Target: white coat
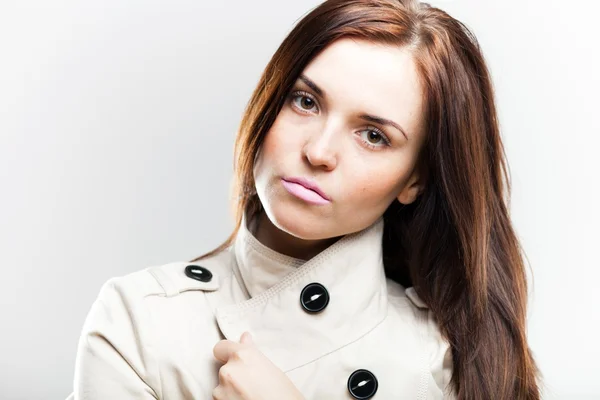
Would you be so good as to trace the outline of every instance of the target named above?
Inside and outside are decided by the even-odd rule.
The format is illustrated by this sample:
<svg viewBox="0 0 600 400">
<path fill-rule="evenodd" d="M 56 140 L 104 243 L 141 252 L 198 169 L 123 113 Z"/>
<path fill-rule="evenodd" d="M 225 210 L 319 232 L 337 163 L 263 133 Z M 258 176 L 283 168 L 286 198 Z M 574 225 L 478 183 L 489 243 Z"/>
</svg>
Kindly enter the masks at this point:
<svg viewBox="0 0 600 400">
<path fill-rule="evenodd" d="M 253 236 L 244 218 L 234 243 L 226 251 L 197 263 L 177 262 L 152 267 L 107 281 L 103 286 L 86 319 L 78 345 L 73 392 L 68 399 L 92 400 L 121 399 L 212 399 L 212 390 L 219 384 L 218 371 L 222 364 L 213 357 L 213 347 L 221 338 L 238 341 L 243 331 L 249 331 L 259 349 L 286 374 L 307 399 L 446 399 L 455 397 L 447 387 L 451 372 L 451 353 L 447 341 L 442 338 L 430 312 L 411 287 L 407 289 L 385 277 L 382 259 L 383 218 L 363 231 L 345 236 L 310 260 L 303 261 L 277 253 L 263 245 Z"/>
</svg>

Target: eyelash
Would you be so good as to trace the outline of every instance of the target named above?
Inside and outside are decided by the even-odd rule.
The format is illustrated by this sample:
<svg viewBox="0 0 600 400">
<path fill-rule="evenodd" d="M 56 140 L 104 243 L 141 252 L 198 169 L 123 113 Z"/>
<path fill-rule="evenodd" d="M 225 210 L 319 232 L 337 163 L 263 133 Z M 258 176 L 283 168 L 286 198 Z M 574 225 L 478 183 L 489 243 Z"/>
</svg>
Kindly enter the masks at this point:
<svg viewBox="0 0 600 400">
<path fill-rule="evenodd" d="M 294 99 L 298 97 L 306 97 L 312 100 L 316 106 L 318 104 L 314 96 L 306 91 L 298 90 L 290 93 L 289 97 L 292 107 L 302 113 L 307 114 L 311 114 L 311 113 L 301 109 L 294 104 Z M 387 147 L 391 146 L 391 143 L 387 136 L 379 129 L 370 125 L 367 130 L 375 132 L 381 137 L 384 143 L 384 146 L 377 146 L 367 142 L 361 139 L 364 145 L 374 150 L 378 150 L 382 147 Z M 364 130 L 360 132 L 364 132 Z"/>
</svg>

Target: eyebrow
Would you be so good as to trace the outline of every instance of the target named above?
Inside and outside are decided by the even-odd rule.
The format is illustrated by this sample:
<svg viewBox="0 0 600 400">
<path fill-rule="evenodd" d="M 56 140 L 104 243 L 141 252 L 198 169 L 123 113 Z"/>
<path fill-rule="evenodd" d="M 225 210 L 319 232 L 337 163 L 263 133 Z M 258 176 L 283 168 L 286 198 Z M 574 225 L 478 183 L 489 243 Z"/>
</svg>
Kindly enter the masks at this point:
<svg viewBox="0 0 600 400">
<path fill-rule="evenodd" d="M 386 125 L 391 126 L 395 128 L 402 133 L 408 141 L 408 136 L 405 131 L 400 125 L 393 121 L 385 118 L 373 115 L 367 114 L 362 114 L 358 117 L 363 120 L 375 123 L 382 125 Z M 317 84 L 306 76 L 302 74 L 298 78 L 309 87 L 321 97 L 326 99 L 326 94 L 324 90 L 320 88 Z"/>
</svg>

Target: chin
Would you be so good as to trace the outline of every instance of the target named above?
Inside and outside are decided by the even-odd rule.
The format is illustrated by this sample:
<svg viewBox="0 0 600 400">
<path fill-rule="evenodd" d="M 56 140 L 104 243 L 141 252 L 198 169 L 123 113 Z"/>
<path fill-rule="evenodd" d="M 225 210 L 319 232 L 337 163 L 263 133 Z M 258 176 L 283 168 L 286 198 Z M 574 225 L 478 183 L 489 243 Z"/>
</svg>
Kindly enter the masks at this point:
<svg viewBox="0 0 600 400">
<path fill-rule="evenodd" d="M 333 220 L 325 217 L 319 213 L 311 213 L 311 208 L 316 206 L 303 207 L 301 204 L 293 204 L 284 201 L 273 204 L 265 208 L 266 213 L 271 222 L 279 229 L 295 237 L 305 240 L 319 240 L 335 236 L 332 231 L 333 226 L 330 226 Z"/>
</svg>

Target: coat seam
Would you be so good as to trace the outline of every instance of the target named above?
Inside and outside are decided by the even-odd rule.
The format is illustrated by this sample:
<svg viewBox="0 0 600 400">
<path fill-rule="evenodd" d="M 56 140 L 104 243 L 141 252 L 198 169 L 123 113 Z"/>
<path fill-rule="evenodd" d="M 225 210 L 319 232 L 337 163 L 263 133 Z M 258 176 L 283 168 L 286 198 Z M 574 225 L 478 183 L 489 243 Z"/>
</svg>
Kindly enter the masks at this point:
<svg viewBox="0 0 600 400">
<path fill-rule="evenodd" d="M 429 367 L 427 360 L 428 351 L 429 349 L 425 340 L 426 337 L 430 334 L 429 329 L 428 321 L 424 320 L 424 325 L 427 327 L 426 332 L 424 332 L 420 335 L 421 341 L 424 345 L 425 351 L 421 355 L 421 369 L 422 367 L 421 376 L 421 381 L 419 385 L 419 389 L 417 399 L 420 400 L 426 400 L 428 391 L 429 376 L 428 376 L 430 372 Z M 420 318 L 423 319 L 423 313 L 421 313 Z M 431 311 L 427 311 L 428 314 Z"/>
<path fill-rule="evenodd" d="M 161 365 L 157 356 L 159 352 L 157 351 L 158 343 L 155 339 L 153 332 L 156 330 L 151 329 L 148 335 L 149 337 L 147 341 L 148 347 L 148 352 L 151 359 L 155 364 L 156 366 L 158 391 L 157 396 L 158 400 L 163 398 L 162 378 L 161 371 Z M 149 306 L 146 300 L 149 296 L 144 296 L 142 303 L 143 303 L 148 324 L 149 323 L 154 324 L 154 319 Z"/>
</svg>

